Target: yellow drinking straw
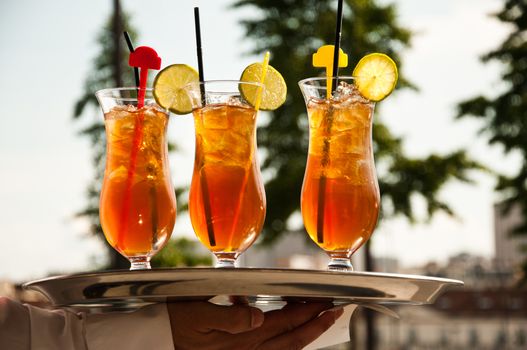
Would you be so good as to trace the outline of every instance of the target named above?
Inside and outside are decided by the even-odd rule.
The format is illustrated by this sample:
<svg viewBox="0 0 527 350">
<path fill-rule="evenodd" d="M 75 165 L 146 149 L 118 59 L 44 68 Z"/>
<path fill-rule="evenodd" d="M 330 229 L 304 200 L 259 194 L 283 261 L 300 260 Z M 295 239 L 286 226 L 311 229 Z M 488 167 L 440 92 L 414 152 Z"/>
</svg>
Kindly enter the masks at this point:
<svg viewBox="0 0 527 350">
<path fill-rule="evenodd" d="M 266 75 L 267 73 L 270 56 L 270 54 L 268 50 L 265 54 L 264 59 L 262 63 L 262 70 L 261 75 L 260 82 L 263 86 L 265 80 Z M 264 86 L 260 87 L 259 86 L 258 93 L 255 105 L 255 110 L 258 111 L 259 109 L 262 97 L 263 89 L 263 87 Z"/>
<path fill-rule="evenodd" d="M 316 53 L 313 54 L 312 59 L 312 63 L 314 67 L 326 67 L 326 75 L 327 81 L 326 85 L 327 95 L 327 99 L 330 99 L 332 90 L 333 64 L 334 48 L 336 47 L 333 45 L 324 45 L 319 48 Z M 348 66 L 348 55 L 344 53 L 342 49 L 339 49 L 339 54 L 338 67 L 343 68 Z"/>
</svg>

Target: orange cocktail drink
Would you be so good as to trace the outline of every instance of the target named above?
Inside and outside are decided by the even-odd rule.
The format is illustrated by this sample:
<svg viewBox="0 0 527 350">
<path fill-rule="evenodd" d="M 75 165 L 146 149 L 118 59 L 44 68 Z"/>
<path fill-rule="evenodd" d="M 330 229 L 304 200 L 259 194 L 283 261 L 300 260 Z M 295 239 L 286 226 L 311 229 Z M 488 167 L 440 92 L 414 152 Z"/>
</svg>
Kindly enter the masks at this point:
<svg viewBox="0 0 527 350">
<path fill-rule="evenodd" d="M 148 104 L 140 108 L 130 102 L 130 99 L 123 98 L 121 102 L 105 110 L 104 116 L 107 141 L 105 173 L 100 200 L 100 216 L 102 228 L 109 244 L 132 262 L 132 268 L 148 268 L 150 259 L 168 240 L 174 227 L 176 214 L 176 200 L 170 177 L 167 156 L 166 132 L 168 121 L 168 113 L 154 104 Z M 105 97 L 98 96 L 102 105 Z"/>
<path fill-rule="evenodd" d="M 255 108 L 243 102 L 240 96 L 227 94 L 225 99 L 211 100 L 219 103 L 208 103 L 203 107 L 195 108 L 193 112 L 196 137 L 196 153 L 189 202 L 190 217 L 195 233 L 202 243 L 218 257 L 218 266 L 232 267 L 236 258 L 250 246 L 259 235 L 264 221 L 266 208 L 265 195 L 256 156 L 256 112 Z"/>
<path fill-rule="evenodd" d="M 352 254 L 368 240 L 376 225 L 380 206 L 380 195 L 375 170 L 372 147 L 372 122 L 374 103 L 360 96 L 351 85 L 344 82 L 330 99 L 326 98 L 325 83 L 327 79 L 315 79 L 300 82 L 306 100 L 309 122 L 309 150 L 301 197 L 301 208 L 305 227 L 312 240 L 329 254 L 332 260 L 331 266 L 351 267 L 349 260 Z"/>
<path fill-rule="evenodd" d="M 189 202 L 191 219 L 195 231 L 201 242 L 219 258 L 235 258 L 249 247 L 257 237 L 263 225 L 265 214 L 265 197 L 256 162 L 254 141 L 256 112 L 253 108 L 241 106 L 217 105 L 210 105 L 194 111 L 196 134 L 196 155 Z"/>
</svg>

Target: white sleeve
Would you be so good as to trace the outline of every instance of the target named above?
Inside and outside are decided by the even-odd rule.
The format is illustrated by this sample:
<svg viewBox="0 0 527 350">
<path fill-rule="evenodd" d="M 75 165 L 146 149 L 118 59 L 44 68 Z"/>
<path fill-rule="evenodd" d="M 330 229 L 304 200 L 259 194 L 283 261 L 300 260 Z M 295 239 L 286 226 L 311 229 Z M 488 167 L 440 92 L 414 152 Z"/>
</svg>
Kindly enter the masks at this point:
<svg viewBox="0 0 527 350">
<path fill-rule="evenodd" d="M 123 349 L 143 349 L 174 350 L 171 328 L 166 303 L 156 304 L 145 307 L 131 313 L 120 313 L 98 314 L 88 315 L 86 323 L 86 336 L 88 348 L 92 350 Z"/>
<path fill-rule="evenodd" d="M 29 314 L 27 308 L 21 304 L 4 297 L 0 297 L 0 349 L 26 350 L 30 350 L 30 325 Z"/>
<path fill-rule="evenodd" d="M 86 315 L 82 313 L 76 313 L 65 310 L 48 310 L 22 304 L 0 296 L 0 349 L 19 350 L 60 350 L 64 349 L 79 350 L 93 350 L 126 348 L 131 350 L 136 349 L 155 348 L 161 350 L 173 350 L 172 336 L 166 304 L 159 304 L 148 306 L 131 313 L 113 313 Z"/>
<path fill-rule="evenodd" d="M 62 310 L 55 310 L 53 311 L 27 305 L 23 305 L 17 302 L 4 297 L 0 297 L 0 349 L 20 350 L 53 349 L 72 349 L 87 350 L 84 339 L 83 324 L 84 320 L 82 314 L 77 314 Z"/>
</svg>

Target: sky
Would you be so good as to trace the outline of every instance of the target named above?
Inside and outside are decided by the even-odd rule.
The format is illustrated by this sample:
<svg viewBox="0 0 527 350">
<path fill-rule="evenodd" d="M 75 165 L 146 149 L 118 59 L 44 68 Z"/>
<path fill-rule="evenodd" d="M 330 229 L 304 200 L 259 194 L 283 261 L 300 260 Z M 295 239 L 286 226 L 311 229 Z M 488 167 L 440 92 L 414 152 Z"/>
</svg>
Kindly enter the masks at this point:
<svg viewBox="0 0 527 350">
<path fill-rule="evenodd" d="M 74 102 L 80 96 L 98 50 L 96 37 L 111 11 L 111 1 L 76 1 L 74 7 L 70 1 L 4 0 L 0 2 L 0 92 L 5 104 L 0 114 L 0 279 L 23 281 L 55 273 L 76 272 L 92 268 L 102 262 L 106 243 L 85 235 L 87 222 L 75 217 L 75 213 L 84 207 L 86 185 L 93 175 L 89 142 L 77 134 L 84 123 L 72 120 Z M 401 52 L 404 64 L 402 73 L 419 87 L 419 92 L 408 91 L 398 92 L 381 103 L 379 115 L 395 134 L 403 138 L 405 150 L 411 156 L 423 156 L 433 153 L 441 154 L 465 147 L 473 157 L 493 168 L 505 172 L 515 171 L 521 161 L 515 155 L 504 157 L 499 147 L 490 147 L 477 132 L 481 125 L 472 120 L 454 121 L 456 103 L 480 93 L 495 94 L 499 86 L 500 65 L 494 64 L 482 65 L 477 57 L 499 45 L 510 30 L 488 15 L 501 8 L 503 2 L 496 0 L 433 1 L 405 0 L 383 2 L 398 5 L 399 23 L 415 32 L 411 48 Z M 140 36 L 135 46 L 147 45 L 155 48 L 163 59 L 162 67 L 174 63 L 185 63 L 196 66 L 192 6 L 199 5 L 201 10 L 202 34 L 207 79 L 236 79 L 244 67 L 261 58 L 245 55 L 252 43 L 244 37 L 238 21 L 254 14 L 250 9 L 228 10 L 229 0 L 174 1 L 153 0 L 148 3 L 138 0 L 121 0 Z M 451 183 L 440 193 L 459 216 L 453 219 L 441 213 L 429 222 L 411 226 L 402 217 L 382 222 L 374 235 L 374 254 L 398 258 L 405 267 L 431 260 L 446 261 L 450 255 L 467 252 L 492 258 L 494 251 L 492 205 L 499 197 L 493 193 L 494 180 L 488 175 L 474 173 L 474 185 Z M 179 185 L 190 183 L 194 147 L 192 117 L 171 117 L 168 134 L 170 139 L 177 141 L 181 151 L 170 157 L 172 180 Z M 179 215 L 173 237 L 178 237 L 191 230 L 188 218 Z M 93 118 L 103 118 L 99 111 L 93 110 Z M 289 88 L 296 88 L 296 82 L 288 82 Z"/>
</svg>

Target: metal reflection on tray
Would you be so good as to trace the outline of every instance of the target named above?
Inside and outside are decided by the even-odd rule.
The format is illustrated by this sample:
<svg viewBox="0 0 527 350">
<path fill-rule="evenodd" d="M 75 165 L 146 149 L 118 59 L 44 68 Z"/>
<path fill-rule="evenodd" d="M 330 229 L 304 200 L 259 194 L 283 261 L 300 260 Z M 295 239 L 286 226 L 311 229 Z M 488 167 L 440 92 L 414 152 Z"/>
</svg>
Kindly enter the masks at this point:
<svg viewBox="0 0 527 350">
<path fill-rule="evenodd" d="M 247 300 L 250 304 L 259 305 L 282 304 L 288 301 L 331 300 L 336 304 L 361 303 L 366 304 L 430 304 L 446 289 L 455 286 L 462 286 L 462 282 L 454 280 L 421 276 L 357 272 L 337 272 L 308 270 L 243 268 L 229 269 L 201 268 L 173 268 L 144 271 L 115 271 L 69 275 L 48 278 L 27 283 L 24 288 L 38 291 L 45 295 L 54 306 L 81 308 L 99 311 L 108 311 L 132 309 L 155 302 L 190 300 L 211 300 L 216 303 L 225 304 L 232 302 L 233 296 Z"/>
</svg>

